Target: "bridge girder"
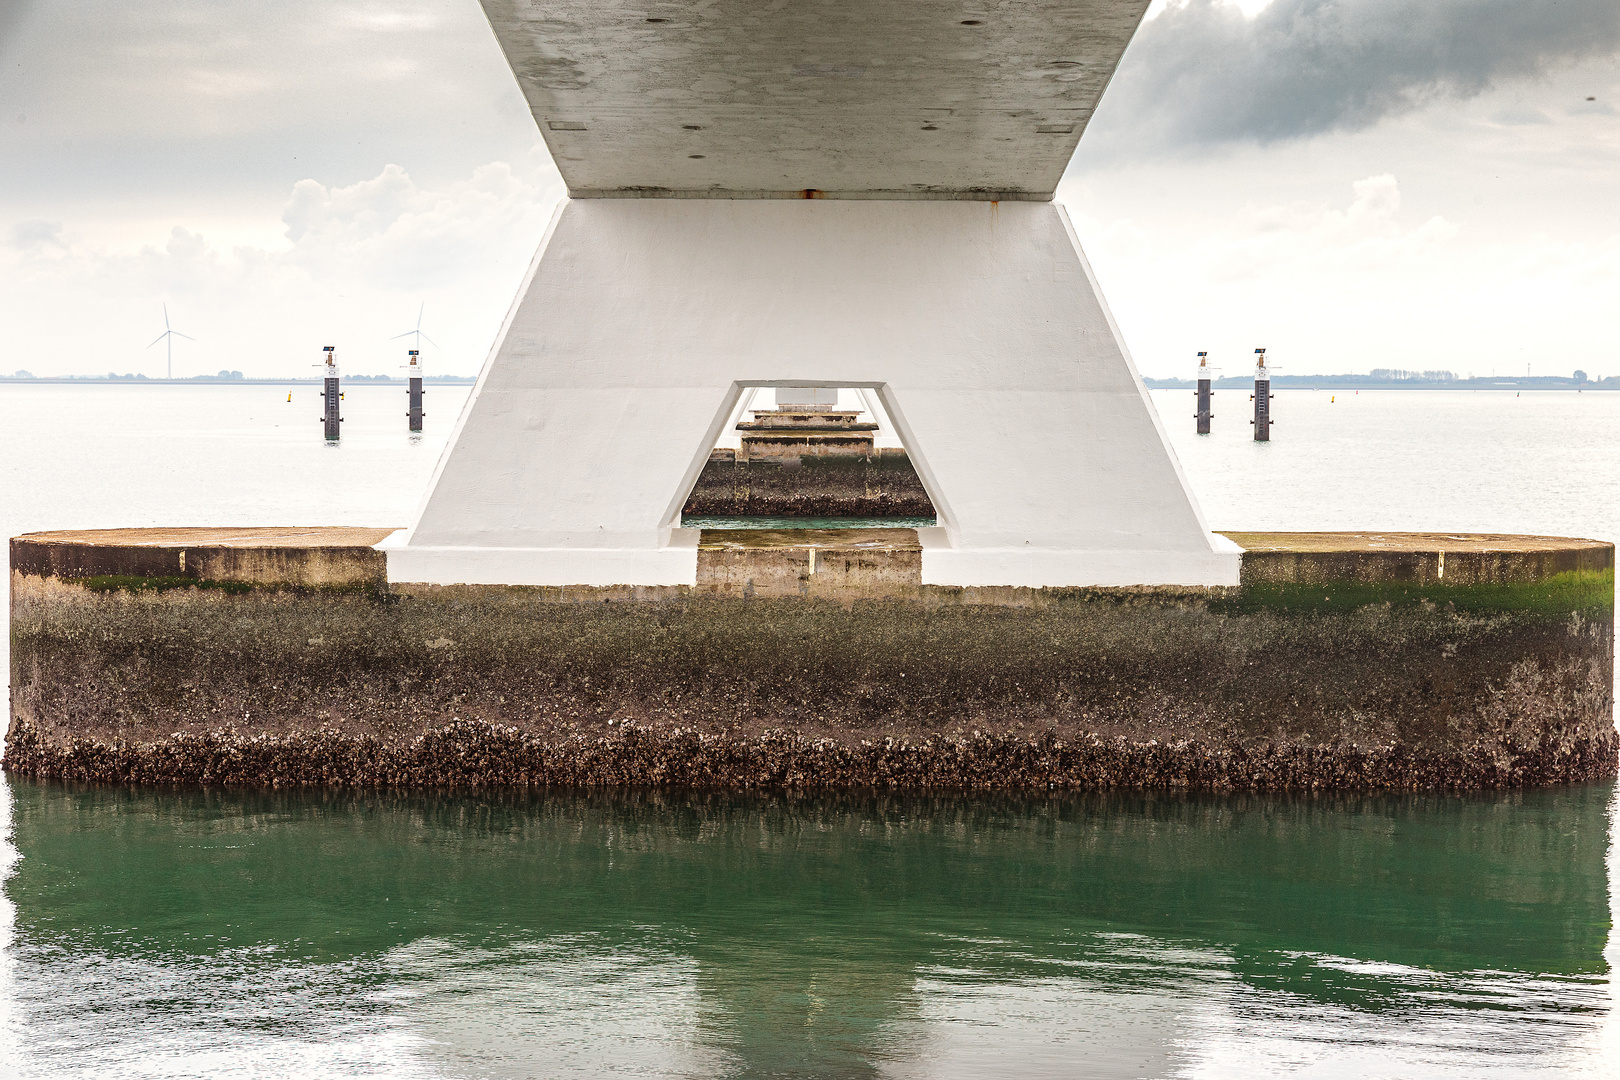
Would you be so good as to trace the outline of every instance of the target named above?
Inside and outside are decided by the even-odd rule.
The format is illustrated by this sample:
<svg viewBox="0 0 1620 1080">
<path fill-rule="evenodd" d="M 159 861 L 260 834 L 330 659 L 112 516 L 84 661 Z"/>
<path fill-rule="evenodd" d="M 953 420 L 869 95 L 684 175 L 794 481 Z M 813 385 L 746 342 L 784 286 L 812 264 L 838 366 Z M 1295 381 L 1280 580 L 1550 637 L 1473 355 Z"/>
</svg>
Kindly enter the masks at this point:
<svg viewBox="0 0 1620 1080">
<path fill-rule="evenodd" d="M 1150 0 L 1031 0 L 995 3 L 970 0 L 717 0 L 683 3 L 640 0 L 481 0 L 497 37 L 573 197 L 804 197 L 1048 200 Z"/>
</svg>

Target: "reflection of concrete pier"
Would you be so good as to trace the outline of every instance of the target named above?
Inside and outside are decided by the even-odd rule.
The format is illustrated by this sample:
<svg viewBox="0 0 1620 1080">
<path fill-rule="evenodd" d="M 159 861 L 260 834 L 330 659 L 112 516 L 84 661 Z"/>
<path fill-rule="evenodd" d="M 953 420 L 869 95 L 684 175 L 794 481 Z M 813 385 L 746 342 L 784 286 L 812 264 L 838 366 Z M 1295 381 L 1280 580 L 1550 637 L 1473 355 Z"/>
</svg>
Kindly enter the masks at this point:
<svg viewBox="0 0 1620 1080">
<path fill-rule="evenodd" d="M 1592 1044 L 1607 1017 L 1609 791 L 1595 786 L 1491 798 L 1343 796 L 1199 798 L 1120 792 L 1022 798 L 851 795 L 775 798 L 635 791 L 608 793 L 160 790 L 22 783 L 11 785 L 10 837 L 21 855 L 6 886 L 15 910 L 8 958 L 16 986 L 46 968 L 61 998 L 38 996 L 27 1043 L 52 1049 L 84 1010 L 135 1017 L 130 1036 L 152 1038 L 148 993 L 129 1003 L 126 986 L 150 964 L 167 973 L 165 1008 L 222 1029 L 259 1006 L 283 1008 L 280 1033 L 352 1032 L 356 1016 L 415 1042 L 412 1064 L 433 1074 L 551 1076 L 615 1065 L 664 1075 L 959 1076 L 985 1060 L 1052 1061 L 1048 1075 L 1069 1075 L 1082 1052 L 1089 1076 L 1175 1076 L 1175 1054 L 1217 1024 L 1269 1042 L 1297 1021 L 1299 1039 L 1321 1039 L 1324 1016 L 1339 1013 L 1347 1039 L 1364 1038 L 1371 1017 L 1443 1027 L 1454 1044 L 1490 1037 L 1511 1021 L 1535 1034 L 1513 1059 L 1567 1072 L 1571 1047 Z M 316 971 L 325 990 L 288 1015 L 287 981 Z M 117 956 L 121 979 L 105 978 L 107 955 Z"/>
<path fill-rule="evenodd" d="M 1496 786 L 1577 781 L 1615 775 L 1616 737 L 1612 723 L 1613 547 L 1604 543 L 1531 537 L 1232 534 L 1245 550 L 1239 588 L 1090 590 L 938 587 L 923 581 L 928 529 L 703 533 L 694 586 L 529 588 L 387 584 L 381 530 L 129 530 L 35 535 L 12 540 L 12 721 L 4 761 L 12 771 L 84 779 L 269 783 L 531 783 L 1032 788 L 1134 785 L 1209 788 Z"/>
</svg>

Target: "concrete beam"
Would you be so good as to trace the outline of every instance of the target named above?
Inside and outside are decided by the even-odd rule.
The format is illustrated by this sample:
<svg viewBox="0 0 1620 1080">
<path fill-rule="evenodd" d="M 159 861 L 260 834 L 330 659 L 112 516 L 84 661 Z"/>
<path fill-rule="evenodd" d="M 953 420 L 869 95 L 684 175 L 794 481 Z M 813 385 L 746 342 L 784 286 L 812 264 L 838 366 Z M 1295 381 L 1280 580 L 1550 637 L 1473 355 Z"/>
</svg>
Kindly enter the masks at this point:
<svg viewBox="0 0 1620 1080">
<path fill-rule="evenodd" d="M 573 197 L 779 197 L 1049 200 L 1149 0 L 1028 0 L 1017 5 L 971 0 L 714 0 L 703 4 L 613 0 L 481 0 L 491 24 Z"/>
</svg>

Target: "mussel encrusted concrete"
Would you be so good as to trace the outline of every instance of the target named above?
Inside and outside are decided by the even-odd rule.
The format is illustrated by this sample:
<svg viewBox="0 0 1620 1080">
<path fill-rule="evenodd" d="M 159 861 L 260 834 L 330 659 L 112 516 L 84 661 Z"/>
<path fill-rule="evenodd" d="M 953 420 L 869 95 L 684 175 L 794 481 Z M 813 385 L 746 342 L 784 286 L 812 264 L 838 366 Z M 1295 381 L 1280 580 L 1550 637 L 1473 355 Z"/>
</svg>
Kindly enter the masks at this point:
<svg viewBox="0 0 1620 1080">
<path fill-rule="evenodd" d="M 1613 712 L 1614 547 L 1603 542 L 1536 537 L 1387 534 L 1229 534 L 1245 548 L 1241 587 L 1186 589 L 947 588 L 920 584 L 920 549 L 910 529 L 704 534 L 696 587 L 390 586 L 376 544 L 388 530 L 242 530 L 38 533 L 11 540 L 11 717 L 3 763 L 13 772 L 78 780 L 267 785 L 652 785 L 717 787 L 1031 789 L 1125 786 L 1193 789 L 1470 788 L 1571 783 L 1615 776 L 1618 758 Z"/>
</svg>

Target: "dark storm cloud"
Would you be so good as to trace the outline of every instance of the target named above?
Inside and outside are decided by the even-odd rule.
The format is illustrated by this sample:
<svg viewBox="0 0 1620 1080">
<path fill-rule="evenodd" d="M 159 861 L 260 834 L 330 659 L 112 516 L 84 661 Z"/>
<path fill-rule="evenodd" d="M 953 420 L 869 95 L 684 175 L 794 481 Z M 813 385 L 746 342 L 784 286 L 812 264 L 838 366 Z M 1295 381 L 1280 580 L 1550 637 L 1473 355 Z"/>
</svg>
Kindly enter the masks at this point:
<svg viewBox="0 0 1620 1080">
<path fill-rule="evenodd" d="M 1241 141 L 1274 142 L 1341 130 L 1357 130 L 1441 98 L 1466 99 L 1506 81 L 1545 74 L 1568 63 L 1620 52 L 1620 3 L 1615 0 L 1276 0 L 1251 20 L 1221 0 L 1190 0 L 1143 24 L 1097 117 L 1102 141 L 1129 140 L 1139 147 L 1148 140 L 1178 144 Z"/>
</svg>

